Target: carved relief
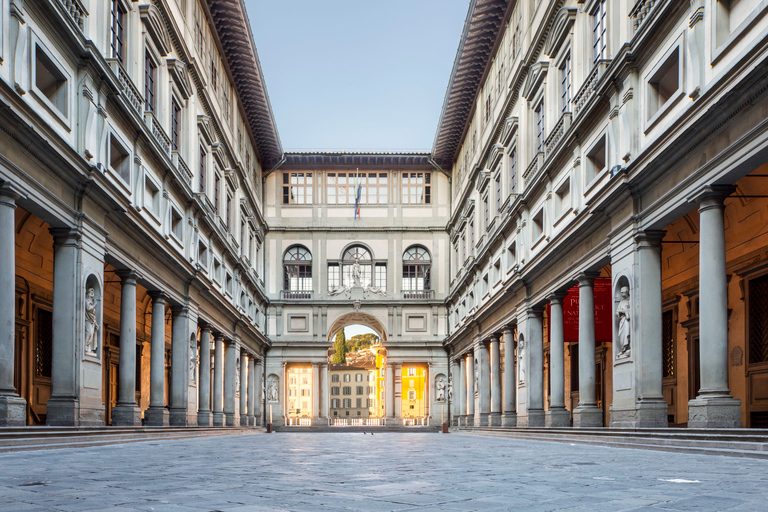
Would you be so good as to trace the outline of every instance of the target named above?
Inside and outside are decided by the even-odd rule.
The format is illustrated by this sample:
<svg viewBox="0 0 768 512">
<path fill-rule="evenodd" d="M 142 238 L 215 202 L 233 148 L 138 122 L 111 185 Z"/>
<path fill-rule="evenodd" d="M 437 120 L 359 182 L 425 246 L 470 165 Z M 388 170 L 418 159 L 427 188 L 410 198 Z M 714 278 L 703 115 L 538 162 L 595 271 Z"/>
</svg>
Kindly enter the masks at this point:
<svg viewBox="0 0 768 512">
<path fill-rule="evenodd" d="M 435 401 L 440 402 L 445 402 L 446 396 L 446 385 L 445 378 L 443 374 L 438 374 L 435 379 Z"/>
<path fill-rule="evenodd" d="M 267 384 L 267 388 L 266 397 L 268 402 L 274 403 L 279 401 L 279 394 L 278 390 L 279 380 L 277 376 L 273 374 L 269 376 Z"/>
</svg>

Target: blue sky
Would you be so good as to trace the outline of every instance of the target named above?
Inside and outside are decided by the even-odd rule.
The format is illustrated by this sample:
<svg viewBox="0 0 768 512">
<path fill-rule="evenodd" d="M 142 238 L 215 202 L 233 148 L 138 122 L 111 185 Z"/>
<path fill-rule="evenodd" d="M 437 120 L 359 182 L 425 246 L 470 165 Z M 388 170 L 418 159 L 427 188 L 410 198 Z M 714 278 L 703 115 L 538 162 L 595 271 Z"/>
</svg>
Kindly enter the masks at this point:
<svg viewBox="0 0 768 512">
<path fill-rule="evenodd" d="M 338 0 L 324 2 L 302 0 L 284 1 L 244 0 L 284 149 L 431 149 L 445 93 L 469 4 L 469 0 L 389 0 L 385 2 Z"/>
</svg>

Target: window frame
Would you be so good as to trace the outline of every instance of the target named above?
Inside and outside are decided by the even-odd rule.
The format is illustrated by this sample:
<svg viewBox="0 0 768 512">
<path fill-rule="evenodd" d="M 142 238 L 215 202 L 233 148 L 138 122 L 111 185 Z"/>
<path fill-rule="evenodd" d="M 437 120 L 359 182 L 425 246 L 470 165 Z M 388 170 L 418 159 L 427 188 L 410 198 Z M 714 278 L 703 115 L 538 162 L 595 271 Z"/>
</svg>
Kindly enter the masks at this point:
<svg viewBox="0 0 768 512">
<path fill-rule="evenodd" d="M 422 205 L 425 206 L 432 204 L 432 186 L 433 184 L 431 171 L 402 171 L 400 181 L 401 203 L 414 206 Z M 422 190 L 419 198 L 420 187 Z"/>
<path fill-rule="evenodd" d="M 312 256 L 310 251 L 302 245 L 296 244 L 287 248 L 283 255 L 283 291 L 310 292 L 313 290 L 312 262 Z M 294 249 L 296 252 L 296 257 L 289 257 Z M 293 278 L 297 280 L 296 283 L 292 283 Z M 307 258 L 303 257 L 305 254 Z"/>
<path fill-rule="evenodd" d="M 126 26 L 128 18 L 127 14 L 128 10 L 121 0 L 112 0 L 109 12 L 109 18 L 110 22 L 109 29 L 109 38 L 110 58 L 115 59 L 123 66 L 126 60 L 126 32 L 127 34 Z"/>
<path fill-rule="evenodd" d="M 287 170 L 282 172 L 281 187 L 281 204 L 283 207 L 288 206 L 308 206 L 318 204 L 315 200 L 314 193 L 316 181 L 314 171 L 301 171 L 303 170 L 291 171 Z M 296 183 L 292 182 L 295 176 Z"/>
</svg>

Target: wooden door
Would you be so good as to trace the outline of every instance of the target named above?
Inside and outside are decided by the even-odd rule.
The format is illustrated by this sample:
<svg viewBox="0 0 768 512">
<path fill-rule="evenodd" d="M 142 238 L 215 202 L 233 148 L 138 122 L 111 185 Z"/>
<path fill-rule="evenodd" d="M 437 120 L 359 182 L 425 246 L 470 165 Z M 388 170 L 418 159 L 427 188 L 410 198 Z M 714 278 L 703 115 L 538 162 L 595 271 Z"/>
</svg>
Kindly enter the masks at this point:
<svg viewBox="0 0 768 512">
<path fill-rule="evenodd" d="M 768 274 L 749 280 L 746 309 L 747 313 L 747 352 L 746 356 L 747 382 L 747 427 L 756 428 L 768 428 Z M 737 346 L 731 353 L 731 365 L 741 365 L 743 356 Z"/>
</svg>

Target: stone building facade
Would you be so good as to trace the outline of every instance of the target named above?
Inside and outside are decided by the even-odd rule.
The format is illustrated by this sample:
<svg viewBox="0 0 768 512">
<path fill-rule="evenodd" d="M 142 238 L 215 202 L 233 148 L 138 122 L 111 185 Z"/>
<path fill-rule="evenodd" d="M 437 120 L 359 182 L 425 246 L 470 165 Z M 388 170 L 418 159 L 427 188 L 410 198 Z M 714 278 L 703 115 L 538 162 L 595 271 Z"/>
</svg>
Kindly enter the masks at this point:
<svg viewBox="0 0 768 512">
<path fill-rule="evenodd" d="M 243 4 L 238 0 L 0 0 L 0 425 L 181 425 L 328 424 L 331 418 L 329 356 L 334 335 L 347 326 L 361 323 L 377 332 L 384 371 L 377 374 L 377 408 L 386 424 L 439 424 L 443 417 L 458 425 L 663 427 L 768 427 L 768 101 L 768 4 L 714 0 L 478 0 L 471 2 L 432 149 L 429 153 L 283 152 Z M 421 392 L 404 381 L 408 367 L 418 369 Z"/>
</svg>

